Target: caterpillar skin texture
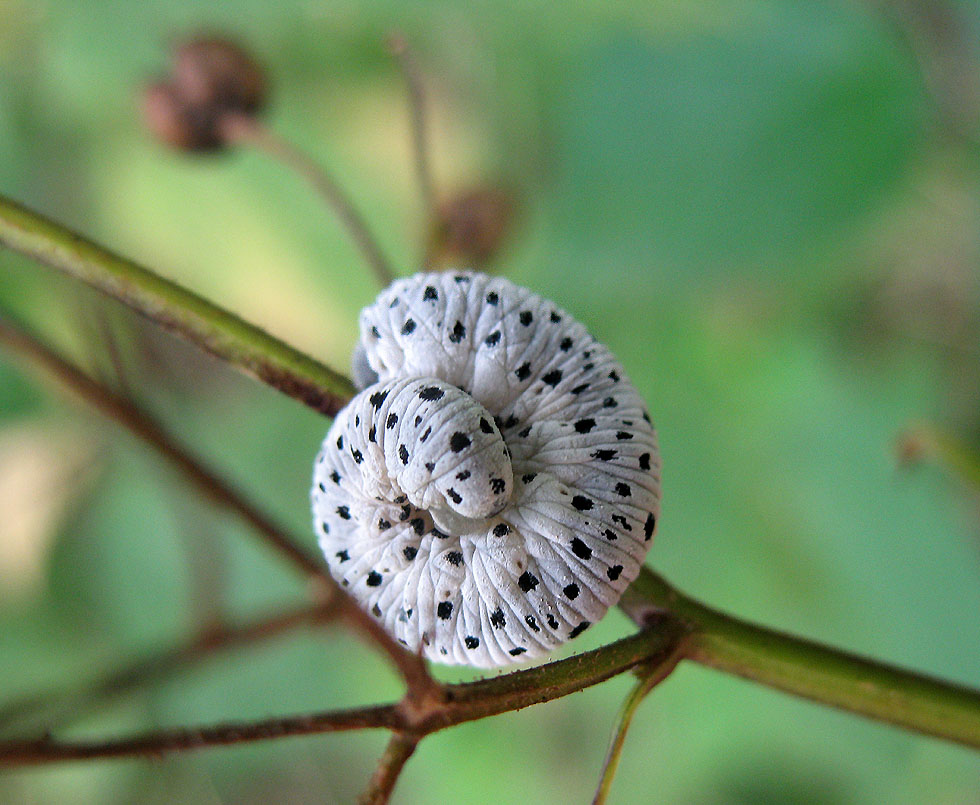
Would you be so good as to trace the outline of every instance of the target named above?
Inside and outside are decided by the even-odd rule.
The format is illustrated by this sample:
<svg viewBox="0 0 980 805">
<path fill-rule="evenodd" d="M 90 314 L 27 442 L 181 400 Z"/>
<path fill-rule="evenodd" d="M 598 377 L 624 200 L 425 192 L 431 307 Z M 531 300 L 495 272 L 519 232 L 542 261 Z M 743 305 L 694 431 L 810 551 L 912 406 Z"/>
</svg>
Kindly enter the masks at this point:
<svg viewBox="0 0 980 805">
<path fill-rule="evenodd" d="M 655 433 L 641 399 L 613 355 L 570 316 L 550 302 L 502 278 L 473 273 L 431 273 L 398 280 L 361 313 L 358 377 L 371 382 L 336 418 L 315 461 L 312 501 L 316 532 L 332 575 L 405 646 L 437 662 L 492 667 L 543 656 L 599 620 L 639 572 L 659 515 L 660 465 Z"/>
</svg>

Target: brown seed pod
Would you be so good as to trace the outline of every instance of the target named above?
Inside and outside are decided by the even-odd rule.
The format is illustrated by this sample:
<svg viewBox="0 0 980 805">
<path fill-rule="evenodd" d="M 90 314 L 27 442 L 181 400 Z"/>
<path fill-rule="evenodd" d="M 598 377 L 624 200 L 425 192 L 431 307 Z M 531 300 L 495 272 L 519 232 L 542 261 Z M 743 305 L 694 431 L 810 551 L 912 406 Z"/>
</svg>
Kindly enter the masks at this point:
<svg viewBox="0 0 980 805">
<path fill-rule="evenodd" d="M 514 218 L 514 205 L 512 197 L 499 188 L 479 187 L 457 193 L 439 204 L 437 215 L 430 237 L 430 250 L 433 264 L 446 265 L 470 264 L 483 265 L 498 252 Z"/>
<path fill-rule="evenodd" d="M 238 45 L 227 40 L 215 37 L 198 37 L 181 44 L 174 51 L 171 76 L 149 86 L 142 95 L 143 117 L 151 132 L 159 139 L 176 149 L 205 151 L 220 149 L 228 143 L 224 125 L 231 118 L 253 117 L 264 107 L 267 95 L 267 86 L 263 71 L 256 61 Z"/>
<path fill-rule="evenodd" d="M 173 59 L 172 81 L 184 103 L 197 108 L 215 109 L 221 112 L 232 111 L 252 115 L 263 108 L 267 91 L 266 80 L 262 69 L 254 59 L 238 45 L 225 39 L 211 37 L 194 39 L 178 46 Z"/>
</svg>

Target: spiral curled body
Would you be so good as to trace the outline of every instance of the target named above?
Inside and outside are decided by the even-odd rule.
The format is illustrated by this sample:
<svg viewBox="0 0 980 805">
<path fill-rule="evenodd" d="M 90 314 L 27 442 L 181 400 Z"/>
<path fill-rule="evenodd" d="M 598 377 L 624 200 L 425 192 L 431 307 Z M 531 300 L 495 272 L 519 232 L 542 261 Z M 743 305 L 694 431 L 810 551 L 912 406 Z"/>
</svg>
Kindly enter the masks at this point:
<svg viewBox="0 0 980 805">
<path fill-rule="evenodd" d="M 650 544 L 659 511 L 660 464 L 654 430 L 642 400 L 611 353 L 562 309 L 507 280 L 475 273 L 421 274 L 395 282 L 361 313 L 358 377 L 369 383 L 336 418 L 316 459 L 312 499 L 317 534 L 332 574 L 406 646 L 436 661 L 490 667 L 541 656 L 585 630 L 605 614 L 636 575 Z"/>
</svg>

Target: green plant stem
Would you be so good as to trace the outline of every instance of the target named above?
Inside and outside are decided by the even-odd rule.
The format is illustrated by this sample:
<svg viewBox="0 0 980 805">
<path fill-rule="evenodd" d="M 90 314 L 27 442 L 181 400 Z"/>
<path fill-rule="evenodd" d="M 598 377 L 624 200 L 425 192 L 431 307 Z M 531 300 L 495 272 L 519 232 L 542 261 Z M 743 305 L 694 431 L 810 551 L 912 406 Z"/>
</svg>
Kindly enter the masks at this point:
<svg viewBox="0 0 980 805">
<path fill-rule="evenodd" d="M 206 351 L 284 393 L 329 416 L 339 411 L 355 390 L 347 378 L 254 326 L 175 283 L 160 276 L 5 198 L 0 196 L 0 244 L 82 281 L 193 342 Z"/>
<path fill-rule="evenodd" d="M 692 631 L 683 649 L 687 659 L 811 700 L 925 734 L 980 749 L 980 691 L 916 673 L 764 627 L 722 613 L 681 593 L 656 573 L 645 567 L 619 604 L 637 622 L 648 624 L 664 612 L 684 620 Z"/>
<path fill-rule="evenodd" d="M 605 805 L 621 758 L 626 736 L 639 706 L 649 693 L 672 672 L 681 658 L 684 641 L 677 643 L 677 650 L 661 662 L 636 670 L 639 679 L 621 707 L 603 766 L 597 790 L 593 800 L 593 805 Z"/>
</svg>

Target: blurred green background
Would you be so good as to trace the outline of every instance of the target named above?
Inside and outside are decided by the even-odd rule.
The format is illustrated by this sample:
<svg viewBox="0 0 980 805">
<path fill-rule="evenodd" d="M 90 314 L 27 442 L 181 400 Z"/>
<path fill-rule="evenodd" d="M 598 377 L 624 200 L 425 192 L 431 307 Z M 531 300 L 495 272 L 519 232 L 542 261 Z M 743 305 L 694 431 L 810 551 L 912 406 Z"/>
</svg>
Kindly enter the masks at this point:
<svg viewBox="0 0 980 805">
<path fill-rule="evenodd" d="M 965 683 L 980 685 L 980 508 L 974 495 L 940 466 L 896 467 L 895 441 L 912 422 L 936 422 L 976 452 L 980 443 L 980 60 L 980 8 L 976 3 L 882 2 L 414 2 L 3 0 L 0 4 L 0 190 L 155 268 L 342 369 L 348 366 L 358 310 L 376 293 L 350 242 L 303 185 L 256 154 L 187 158 L 150 142 L 134 114 L 139 86 L 164 70 L 168 44 L 202 28 L 239 37 L 267 66 L 276 89 L 270 122 L 336 171 L 406 274 L 420 255 L 425 219 L 413 179 L 404 85 L 382 42 L 397 27 L 413 44 L 429 83 L 434 119 L 435 169 L 442 193 L 482 184 L 506 187 L 518 202 L 519 219 L 494 268 L 566 306 L 616 352 L 650 404 L 662 441 L 665 513 L 648 561 L 685 591 L 748 618 Z M 0 703 L 70 686 L 177 640 L 220 615 L 241 618 L 303 601 L 302 585 L 238 523 L 213 511 L 143 447 L 0 357 Z M 680 803 L 976 803 L 980 761 L 974 753 L 805 703 L 686 664 L 643 705 L 626 747 L 612 801 Z M 327 422 L 297 404 L 216 365 L 85 290 L 6 252 L 0 254 L 0 297 L 94 371 L 112 377 L 106 333 L 119 345 L 126 384 L 149 407 L 311 545 L 307 478 Z M 386 736 L 357 734 L 289 740 L 140 761 L 64 765 L 0 775 L 0 800 L 8 802 L 349 802 L 368 778 Z M 64 734 L 94 736 L 347 706 L 394 698 L 400 687 L 382 660 L 346 632 L 332 628 L 298 633 L 220 656 L 84 718 Z M 558 702 L 437 734 L 420 745 L 395 794 L 404 803 L 561 803 L 590 801 L 616 708 L 632 683 L 625 677 Z M 574 645 L 589 649 L 631 632 L 625 617 L 615 611 Z M 465 670 L 439 669 L 442 679 L 469 678 Z"/>
</svg>

